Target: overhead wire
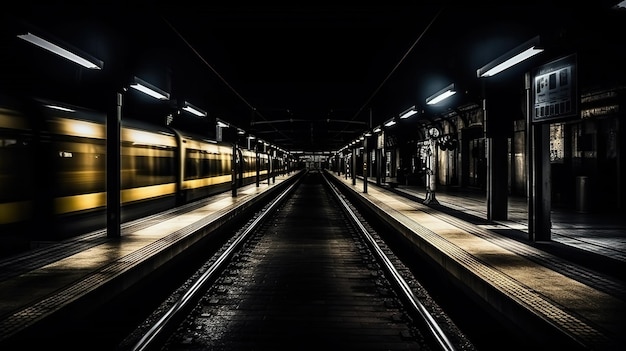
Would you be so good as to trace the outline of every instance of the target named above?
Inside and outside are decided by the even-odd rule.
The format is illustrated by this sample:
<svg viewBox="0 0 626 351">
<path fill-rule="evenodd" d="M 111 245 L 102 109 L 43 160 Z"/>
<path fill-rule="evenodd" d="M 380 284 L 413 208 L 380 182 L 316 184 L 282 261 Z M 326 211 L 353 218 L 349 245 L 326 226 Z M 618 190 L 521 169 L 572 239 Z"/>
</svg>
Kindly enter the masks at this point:
<svg viewBox="0 0 626 351">
<path fill-rule="evenodd" d="M 412 52 L 416 45 L 420 42 L 422 38 L 440 15 L 444 8 L 441 8 L 435 15 L 413 43 L 406 52 L 401 58 L 398 62 L 365 102 L 357 111 L 350 120 L 355 120 L 361 113 L 380 90 L 395 72 L 398 68 L 404 61 L 408 55 Z M 347 130 L 345 126 L 340 132 L 335 135 L 336 138 L 341 133 Z"/>
<path fill-rule="evenodd" d="M 247 106 L 252 110 L 255 115 L 257 115 L 267 122 L 272 122 L 268 120 L 251 104 L 230 84 L 226 80 L 189 42 L 167 19 L 162 17 L 165 22 L 174 32 L 192 51 L 224 84 Z M 292 142 L 293 142 L 293 138 L 291 138 L 278 129 L 274 126 L 269 123 L 271 127 L 276 132 Z"/>
</svg>

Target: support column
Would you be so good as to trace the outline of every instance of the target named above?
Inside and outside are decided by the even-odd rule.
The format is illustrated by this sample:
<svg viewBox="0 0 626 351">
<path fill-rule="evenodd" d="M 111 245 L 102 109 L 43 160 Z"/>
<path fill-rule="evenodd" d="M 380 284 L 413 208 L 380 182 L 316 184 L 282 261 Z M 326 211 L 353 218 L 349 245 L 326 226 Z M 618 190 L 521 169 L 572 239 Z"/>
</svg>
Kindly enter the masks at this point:
<svg viewBox="0 0 626 351">
<path fill-rule="evenodd" d="M 272 154 L 270 164 L 271 164 L 272 174 L 272 184 L 276 184 L 276 149 L 275 149 L 270 153 Z"/>
<path fill-rule="evenodd" d="M 256 163 L 255 161 L 256 179 L 256 187 L 259 187 L 260 185 L 260 157 L 258 149 L 258 142 L 257 145 L 255 147 L 255 157 Z"/>
<path fill-rule="evenodd" d="M 534 175 L 533 179 L 534 187 L 534 196 L 533 215 L 535 219 L 534 224 L 532 241 L 549 241 L 551 238 L 551 178 L 549 152 L 549 124 L 545 123 L 533 126 L 534 146 L 533 158 L 534 166 Z"/>
<path fill-rule="evenodd" d="M 382 164 L 381 166 L 382 160 L 382 156 L 381 149 L 377 148 L 375 152 L 376 152 L 376 170 L 376 183 L 379 187 L 381 184 L 381 180 Z"/>
<path fill-rule="evenodd" d="M 532 119 L 531 78 L 530 73 L 526 73 L 525 78 L 526 102 L 526 142 L 527 188 L 528 228 L 529 241 L 547 241 L 551 240 L 551 166 L 549 157 L 550 143 L 550 137 L 549 124 L 535 124 Z"/>
<path fill-rule="evenodd" d="M 490 112 L 487 106 L 487 99 L 483 100 L 484 125 L 486 138 L 487 168 L 487 192 L 486 196 L 487 204 L 487 220 L 506 220 L 508 216 L 508 136 L 506 133 L 506 128 L 501 127 L 507 123 L 495 119 L 506 120 L 506 116 L 502 115 L 508 111 L 501 108 L 493 109 L 498 112 Z"/>
<path fill-rule="evenodd" d="M 487 156 L 487 220 L 506 220 L 508 216 L 508 140 L 505 135 L 486 138 Z"/>
<path fill-rule="evenodd" d="M 535 241 L 535 202 L 534 179 L 535 175 L 534 168 L 534 149 L 533 142 L 534 138 L 532 124 L 533 126 L 532 118 L 531 77 L 529 71 L 525 75 L 525 100 L 526 107 L 525 111 L 526 127 L 525 143 L 526 183 L 527 202 L 528 238 L 531 241 Z"/>
<path fill-rule="evenodd" d="M 231 187 L 232 197 L 236 197 L 237 195 L 237 143 L 233 143 L 232 155 L 231 168 Z"/>
<path fill-rule="evenodd" d="M 363 188 L 363 192 L 366 193 L 368 192 L 367 185 L 368 187 L 368 159 L 369 159 L 368 155 L 367 140 L 367 136 L 364 140 L 364 144 L 363 165 L 363 181 L 364 183 Z"/>
<path fill-rule="evenodd" d="M 116 93 L 115 99 L 112 107 L 107 116 L 107 124 L 106 128 L 107 132 L 107 152 L 106 173 L 107 181 L 106 185 L 107 207 L 107 237 L 112 238 L 119 238 L 121 235 L 121 133 L 122 93 Z"/>
<path fill-rule="evenodd" d="M 266 150 L 267 158 L 267 184 L 269 187 L 271 180 L 271 162 L 270 151 L 268 150 Z"/>
<path fill-rule="evenodd" d="M 351 170 L 352 185 L 356 185 L 356 165 L 357 167 L 356 158 L 356 150 L 354 147 L 350 150 L 352 150 L 351 165 L 352 163 Z"/>
</svg>

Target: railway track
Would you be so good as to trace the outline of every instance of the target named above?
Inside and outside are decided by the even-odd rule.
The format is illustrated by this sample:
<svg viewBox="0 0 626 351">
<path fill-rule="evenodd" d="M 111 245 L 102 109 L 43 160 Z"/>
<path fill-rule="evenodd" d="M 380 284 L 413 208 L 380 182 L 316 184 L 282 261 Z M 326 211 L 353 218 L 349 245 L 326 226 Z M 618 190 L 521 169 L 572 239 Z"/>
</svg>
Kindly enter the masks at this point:
<svg viewBox="0 0 626 351">
<path fill-rule="evenodd" d="M 201 349 L 222 350 L 287 348 L 296 349 L 369 349 L 472 350 L 473 346 L 429 296 L 425 290 L 354 208 L 325 178 L 323 173 L 309 172 L 302 181 L 292 186 L 246 224 L 238 233 L 120 345 L 123 350 L 180 350 Z"/>
</svg>

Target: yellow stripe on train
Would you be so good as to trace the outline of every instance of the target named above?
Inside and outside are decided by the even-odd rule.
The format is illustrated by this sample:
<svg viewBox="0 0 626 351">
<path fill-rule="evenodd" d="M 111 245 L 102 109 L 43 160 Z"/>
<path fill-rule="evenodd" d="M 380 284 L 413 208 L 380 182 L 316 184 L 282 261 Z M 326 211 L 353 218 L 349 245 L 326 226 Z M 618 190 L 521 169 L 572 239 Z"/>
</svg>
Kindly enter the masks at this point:
<svg viewBox="0 0 626 351">
<path fill-rule="evenodd" d="M 56 198 L 54 201 L 54 209 L 56 214 L 62 214 L 105 207 L 106 205 L 106 192 L 101 192 L 97 193 L 83 194 Z M 121 192 L 121 199 L 122 203 L 132 202 L 161 196 L 174 194 L 176 187 L 174 183 L 163 184 L 123 190 Z"/>
<path fill-rule="evenodd" d="M 218 176 L 208 178 L 204 178 L 188 180 L 183 181 L 182 186 L 182 190 L 189 189 L 194 189 L 203 187 L 211 185 L 227 183 L 231 182 L 232 178 L 230 174 L 226 175 Z"/>
<path fill-rule="evenodd" d="M 97 193 L 93 193 L 76 195 L 56 198 L 54 200 L 54 212 L 57 214 L 63 214 L 77 211 L 93 209 L 105 206 L 106 204 L 106 192 L 99 192 Z"/>
<path fill-rule="evenodd" d="M 123 190 L 121 195 L 122 199 L 122 203 L 134 202 L 134 201 L 147 199 L 174 194 L 176 190 L 176 186 L 175 183 L 165 183 L 167 184 L 162 184 Z"/>
</svg>

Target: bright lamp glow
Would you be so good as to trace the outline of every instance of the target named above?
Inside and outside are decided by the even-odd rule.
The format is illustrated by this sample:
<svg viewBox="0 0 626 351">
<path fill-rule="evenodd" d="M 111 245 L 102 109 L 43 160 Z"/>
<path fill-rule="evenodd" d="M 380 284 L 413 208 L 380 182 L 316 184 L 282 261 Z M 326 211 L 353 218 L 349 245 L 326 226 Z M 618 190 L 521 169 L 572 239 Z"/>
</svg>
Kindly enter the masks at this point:
<svg viewBox="0 0 626 351">
<path fill-rule="evenodd" d="M 417 111 L 415 108 L 415 106 L 412 107 L 406 110 L 400 114 L 400 118 L 403 119 L 407 118 L 417 113 Z"/>
<path fill-rule="evenodd" d="M 103 63 L 102 61 L 95 59 L 88 59 L 78 55 L 62 47 L 31 33 L 24 34 L 18 35 L 18 38 L 22 39 L 40 47 L 56 54 L 72 61 L 84 67 L 91 69 L 102 69 Z"/>
<path fill-rule="evenodd" d="M 477 77 L 489 77 L 497 74 L 537 54 L 541 53 L 543 49 L 539 47 L 539 38 L 538 36 L 511 50 L 497 59 L 492 61 L 488 64 L 477 70 Z"/>
<path fill-rule="evenodd" d="M 49 104 L 43 105 L 48 108 L 57 110 L 67 112 L 76 112 L 75 110 L 70 108 L 58 105 Z"/>
<path fill-rule="evenodd" d="M 130 87 L 142 92 L 152 97 L 162 100 L 169 100 L 169 93 L 163 91 L 138 78 L 135 77 L 133 83 L 131 83 Z"/>
<path fill-rule="evenodd" d="M 397 124 L 396 123 L 394 119 L 392 119 L 384 123 L 384 126 L 387 127 Z"/>
<path fill-rule="evenodd" d="M 182 109 L 190 113 L 199 117 L 206 117 L 208 113 L 198 108 L 187 102 L 185 102 L 184 106 Z"/>
<path fill-rule="evenodd" d="M 217 126 L 222 128 L 226 128 L 230 126 L 229 125 L 219 120 L 217 122 Z"/>
<path fill-rule="evenodd" d="M 454 84 L 450 84 L 450 85 L 434 94 L 426 99 L 426 104 L 431 105 L 436 104 L 442 101 L 455 94 L 456 92 L 454 89 Z"/>
</svg>

